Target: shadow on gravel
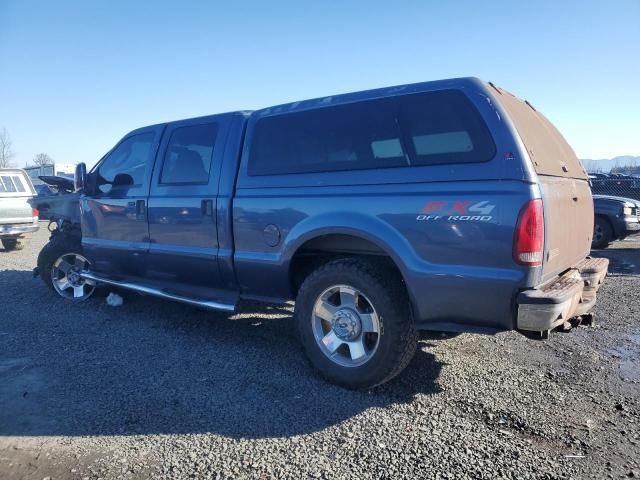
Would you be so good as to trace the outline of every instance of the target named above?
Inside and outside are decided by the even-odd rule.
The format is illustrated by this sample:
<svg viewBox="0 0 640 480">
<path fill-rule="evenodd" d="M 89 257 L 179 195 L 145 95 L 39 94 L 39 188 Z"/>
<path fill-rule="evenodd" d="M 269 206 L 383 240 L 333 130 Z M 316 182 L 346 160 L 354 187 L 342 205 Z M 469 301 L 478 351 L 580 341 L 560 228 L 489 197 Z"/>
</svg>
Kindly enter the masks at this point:
<svg viewBox="0 0 640 480">
<path fill-rule="evenodd" d="M 296 340 L 290 311 L 286 308 L 250 306 L 233 320 L 223 316 L 148 297 L 127 295 L 124 306 L 116 308 L 105 305 L 103 296 L 76 305 L 58 298 L 27 271 L 0 271 L 0 435 L 116 435 L 190 433 L 213 433 L 235 438 L 260 438 L 289 436 L 315 432 L 340 423 L 368 409 L 413 401 L 415 395 L 438 393 L 437 379 L 443 365 L 431 354 L 419 349 L 411 364 L 399 378 L 370 392 L 351 392 L 324 382 L 309 365 Z"/>
<path fill-rule="evenodd" d="M 609 269 L 609 273 L 612 273 L 624 275 L 640 275 L 640 248 L 609 248 L 611 249 L 595 250 L 591 252 L 594 257 L 602 257 L 610 259 Z"/>
</svg>

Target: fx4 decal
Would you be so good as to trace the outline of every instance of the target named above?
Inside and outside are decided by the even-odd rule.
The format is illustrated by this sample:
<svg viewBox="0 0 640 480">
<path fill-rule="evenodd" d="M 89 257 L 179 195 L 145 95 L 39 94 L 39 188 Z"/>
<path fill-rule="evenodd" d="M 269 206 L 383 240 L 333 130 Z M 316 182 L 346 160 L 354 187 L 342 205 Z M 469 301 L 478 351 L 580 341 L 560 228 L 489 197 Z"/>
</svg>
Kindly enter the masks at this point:
<svg viewBox="0 0 640 480">
<path fill-rule="evenodd" d="M 450 221 L 473 221 L 490 222 L 493 218 L 492 213 L 496 206 L 485 200 L 481 201 L 473 201 L 465 200 L 461 201 L 441 200 L 434 200 L 426 203 L 416 218 L 417 221 L 435 221 L 439 220 Z"/>
</svg>

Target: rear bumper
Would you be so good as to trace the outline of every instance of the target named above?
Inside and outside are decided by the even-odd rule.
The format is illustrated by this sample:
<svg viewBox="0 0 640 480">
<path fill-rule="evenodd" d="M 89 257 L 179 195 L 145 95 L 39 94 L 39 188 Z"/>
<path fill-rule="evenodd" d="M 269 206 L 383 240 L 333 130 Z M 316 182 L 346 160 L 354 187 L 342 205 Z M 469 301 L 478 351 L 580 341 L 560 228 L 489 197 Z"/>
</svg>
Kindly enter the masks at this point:
<svg viewBox="0 0 640 480">
<path fill-rule="evenodd" d="M 39 228 L 37 221 L 36 222 L 27 224 L 0 224 L 0 238 L 13 237 L 19 236 L 23 234 L 31 233 L 36 232 Z"/>
<path fill-rule="evenodd" d="M 596 293 L 606 277 L 609 259 L 587 257 L 577 265 L 549 284 L 541 288 L 523 291 L 517 297 L 518 310 L 517 317 L 517 329 L 536 332 L 545 332 L 557 327 L 574 317 L 586 314 L 594 306 L 596 299 Z"/>
</svg>

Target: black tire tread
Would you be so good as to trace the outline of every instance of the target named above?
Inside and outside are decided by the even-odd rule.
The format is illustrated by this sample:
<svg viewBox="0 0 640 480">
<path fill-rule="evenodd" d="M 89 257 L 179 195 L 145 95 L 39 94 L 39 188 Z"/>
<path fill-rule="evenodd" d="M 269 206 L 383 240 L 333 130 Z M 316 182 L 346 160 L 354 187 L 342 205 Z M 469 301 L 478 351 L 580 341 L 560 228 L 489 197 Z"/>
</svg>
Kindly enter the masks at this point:
<svg viewBox="0 0 640 480">
<path fill-rule="evenodd" d="M 17 251 L 21 250 L 25 247 L 26 243 L 26 239 L 16 238 L 7 238 L 2 240 L 2 245 L 6 251 L 12 251 L 16 250 Z"/>
<path fill-rule="evenodd" d="M 40 276 L 44 282 L 50 289 L 55 291 L 51 278 L 51 268 L 54 262 L 63 254 L 72 252 L 77 253 L 82 253 L 80 242 L 78 238 L 62 234 L 60 234 L 53 237 L 42 249 L 38 256 L 37 265 Z"/>
<path fill-rule="evenodd" d="M 394 314 L 384 318 L 383 327 L 393 321 L 399 332 L 399 340 L 393 346 L 392 358 L 387 362 L 384 370 L 379 373 L 378 378 L 374 383 L 350 384 L 344 386 L 349 388 L 368 389 L 390 381 L 405 369 L 415 354 L 418 342 L 418 335 L 412 315 L 407 292 L 403 282 L 397 273 L 387 266 L 379 263 L 352 257 L 347 257 L 330 261 L 313 271 L 303 282 L 298 293 L 298 299 L 308 297 L 308 291 L 318 278 L 329 273 L 355 272 L 368 282 L 375 282 L 381 286 L 386 298 L 381 300 L 392 306 Z M 297 317 L 296 321 L 299 337 L 302 337 L 301 330 L 304 320 Z M 296 308 L 296 317 L 302 314 L 303 308 Z"/>
<path fill-rule="evenodd" d="M 605 249 L 613 240 L 613 229 L 609 221 L 606 217 L 601 215 L 596 215 L 596 222 L 599 222 L 602 227 L 603 231 L 603 239 L 599 242 L 592 241 L 592 248 Z"/>
</svg>

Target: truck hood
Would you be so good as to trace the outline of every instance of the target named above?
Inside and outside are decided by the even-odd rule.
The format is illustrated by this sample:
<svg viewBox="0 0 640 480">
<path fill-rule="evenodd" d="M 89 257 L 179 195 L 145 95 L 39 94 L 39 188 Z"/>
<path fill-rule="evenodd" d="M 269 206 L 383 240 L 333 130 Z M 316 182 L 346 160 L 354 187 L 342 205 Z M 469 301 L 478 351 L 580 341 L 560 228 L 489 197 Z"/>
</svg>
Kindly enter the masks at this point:
<svg viewBox="0 0 640 480">
<path fill-rule="evenodd" d="M 73 180 L 65 177 L 59 176 L 39 176 L 38 178 L 47 184 L 53 186 L 57 187 L 60 191 L 74 192 L 74 184 Z"/>
</svg>

